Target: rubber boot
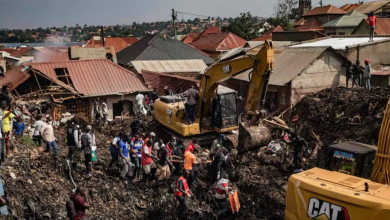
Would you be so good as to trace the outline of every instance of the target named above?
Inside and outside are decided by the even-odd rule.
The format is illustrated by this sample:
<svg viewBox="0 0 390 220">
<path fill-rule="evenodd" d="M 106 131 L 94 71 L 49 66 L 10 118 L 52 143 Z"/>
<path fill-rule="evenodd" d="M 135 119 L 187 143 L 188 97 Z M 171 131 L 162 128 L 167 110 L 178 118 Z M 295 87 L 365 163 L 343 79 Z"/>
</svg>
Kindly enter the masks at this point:
<svg viewBox="0 0 390 220">
<path fill-rule="evenodd" d="M 149 184 L 150 174 L 144 174 L 145 178 L 146 185 L 148 185 Z"/>
<path fill-rule="evenodd" d="M 151 174 L 151 179 L 154 180 L 155 179 L 155 175 L 157 171 L 157 168 L 152 168 L 151 171 L 150 176 Z"/>
</svg>

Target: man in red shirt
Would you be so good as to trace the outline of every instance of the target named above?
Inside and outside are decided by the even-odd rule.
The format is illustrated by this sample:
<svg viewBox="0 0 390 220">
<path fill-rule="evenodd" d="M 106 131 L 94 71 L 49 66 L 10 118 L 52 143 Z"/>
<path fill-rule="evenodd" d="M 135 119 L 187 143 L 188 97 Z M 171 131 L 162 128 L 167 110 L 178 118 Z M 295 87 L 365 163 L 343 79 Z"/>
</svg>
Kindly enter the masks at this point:
<svg viewBox="0 0 390 220">
<path fill-rule="evenodd" d="M 371 12 L 368 18 L 369 28 L 369 42 L 373 41 L 374 36 L 374 32 L 376 25 L 376 21 L 377 17 L 372 13 L 374 12 Z"/>
<path fill-rule="evenodd" d="M 75 210 L 76 212 L 76 216 L 74 220 L 78 220 L 87 219 L 87 217 L 85 213 L 87 208 L 88 209 L 89 209 L 89 205 L 86 201 L 86 192 L 84 187 L 81 187 L 79 186 L 76 191 L 76 193 L 71 196 L 71 200 L 73 201 Z"/>
<path fill-rule="evenodd" d="M 192 141 L 187 147 L 184 153 L 188 152 L 186 151 L 192 151 L 190 152 L 194 153 L 195 149 L 196 148 L 198 147 L 198 143 L 196 139 L 193 139 Z"/>
<path fill-rule="evenodd" d="M 179 202 L 179 205 L 176 211 L 177 216 L 180 220 L 182 215 L 184 211 L 188 209 L 188 206 L 187 199 L 191 197 L 192 194 L 187 183 L 187 179 L 189 175 L 189 172 L 185 170 L 183 173 L 183 175 L 177 180 L 176 184 L 175 193 L 174 193 L 176 197 Z"/>
</svg>

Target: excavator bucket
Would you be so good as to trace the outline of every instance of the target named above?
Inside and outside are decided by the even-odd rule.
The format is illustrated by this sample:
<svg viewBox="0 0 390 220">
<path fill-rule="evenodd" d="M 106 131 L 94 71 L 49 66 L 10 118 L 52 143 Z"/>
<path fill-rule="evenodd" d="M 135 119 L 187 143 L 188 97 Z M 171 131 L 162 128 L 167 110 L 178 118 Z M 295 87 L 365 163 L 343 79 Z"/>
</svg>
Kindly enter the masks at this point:
<svg viewBox="0 0 390 220">
<path fill-rule="evenodd" d="M 271 135 L 269 129 L 266 127 L 261 125 L 257 126 L 250 125 L 249 122 L 241 122 L 239 126 L 239 139 L 237 148 L 238 152 L 244 152 L 252 150 L 268 144 L 271 140 Z"/>
</svg>

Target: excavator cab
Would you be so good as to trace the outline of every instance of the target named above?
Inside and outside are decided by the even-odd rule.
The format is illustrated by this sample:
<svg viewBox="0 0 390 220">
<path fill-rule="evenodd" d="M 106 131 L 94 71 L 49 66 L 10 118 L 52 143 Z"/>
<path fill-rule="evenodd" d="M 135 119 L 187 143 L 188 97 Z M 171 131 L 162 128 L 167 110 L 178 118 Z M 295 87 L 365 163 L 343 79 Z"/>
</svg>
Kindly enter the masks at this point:
<svg viewBox="0 0 390 220">
<path fill-rule="evenodd" d="M 226 87 L 219 87 L 218 91 L 218 95 L 212 99 L 211 108 L 211 126 L 217 131 L 221 131 L 225 128 L 233 127 L 238 125 L 237 101 L 237 92 L 233 90 Z"/>
<path fill-rule="evenodd" d="M 364 178 L 369 179 L 371 172 L 373 168 L 373 162 L 377 148 L 376 146 L 364 144 L 356 142 L 349 141 L 335 144 L 328 146 L 319 158 L 318 163 L 318 167 L 329 170 L 341 172 L 347 174 Z"/>
</svg>

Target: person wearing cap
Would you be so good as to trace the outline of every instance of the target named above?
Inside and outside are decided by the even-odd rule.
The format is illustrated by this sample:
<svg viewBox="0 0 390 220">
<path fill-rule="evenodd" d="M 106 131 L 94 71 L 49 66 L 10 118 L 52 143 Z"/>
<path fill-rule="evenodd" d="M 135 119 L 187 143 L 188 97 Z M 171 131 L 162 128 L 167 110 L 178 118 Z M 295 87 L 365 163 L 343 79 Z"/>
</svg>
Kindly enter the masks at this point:
<svg viewBox="0 0 390 220">
<path fill-rule="evenodd" d="M 85 158 L 86 174 L 90 176 L 92 176 L 92 148 L 93 142 L 92 131 L 92 127 L 91 125 L 87 125 L 85 130 L 85 134 L 84 132 L 81 137 L 82 149 L 84 150 Z"/>
<path fill-rule="evenodd" d="M 365 61 L 365 65 L 366 65 L 364 69 L 364 76 L 365 88 L 369 90 L 371 89 L 370 81 L 371 77 L 372 70 L 370 62 L 367 58 Z"/>
<path fill-rule="evenodd" d="M 220 134 L 218 138 L 213 141 L 210 151 L 210 157 L 213 161 L 213 158 L 215 154 L 219 148 L 223 147 L 223 143 L 226 139 L 226 136 L 224 134 Z"/>
</svg>

